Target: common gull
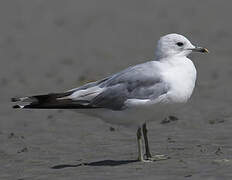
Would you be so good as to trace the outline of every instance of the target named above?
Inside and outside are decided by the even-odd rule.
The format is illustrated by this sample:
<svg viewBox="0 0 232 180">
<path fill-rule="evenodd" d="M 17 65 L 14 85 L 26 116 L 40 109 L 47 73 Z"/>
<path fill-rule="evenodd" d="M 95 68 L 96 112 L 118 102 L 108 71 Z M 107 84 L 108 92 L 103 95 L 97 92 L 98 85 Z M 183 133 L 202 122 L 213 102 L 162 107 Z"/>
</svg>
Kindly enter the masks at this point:
<svg viewBox="0 0 232 180">
<path fill-rule="evenodd" d="M 167 156 L 161 155 L 152 156 L 149 149 L 146 124 L 148 121 L 159 120 L 165 117 L 187 102 L 191 96 L 194 88 L 197 74 L 194 64 L 187 56 L 192 52 L 208 53 L 208 49 L 192 45 L 188 39 L 181 35 L 172 33 L 161 37 L 157 44 L 155 54 L 155 58 L 145 63 L 132 66 L 115 74 L 98 81 L 89 83 L 77 88 L 61 93 L 52 93 L 43 95 L 29 96 L 18 98 L 12 98 L 12 102 L 23 102 L 13 106 L 14 108 L 27 109 L 72 109 L 78 112 L 88 114 L 99 118 L 106 122 L 113 124 L 122 125 L 137 130 L 138 154 L 138 161 L 149 162 L 157 160 L 167 159 Z M 142 135 L 143 135 L 145 147 L 145 154 L 143 154 L 142 141 Z"/>
</svg>

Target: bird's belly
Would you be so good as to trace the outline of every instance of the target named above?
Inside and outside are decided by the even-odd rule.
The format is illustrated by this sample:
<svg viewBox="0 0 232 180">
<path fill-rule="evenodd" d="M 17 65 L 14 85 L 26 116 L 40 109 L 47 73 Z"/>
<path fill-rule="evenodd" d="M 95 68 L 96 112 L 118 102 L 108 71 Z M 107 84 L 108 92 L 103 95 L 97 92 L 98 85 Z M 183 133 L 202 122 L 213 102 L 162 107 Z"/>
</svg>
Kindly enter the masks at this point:
<svg viewBox="0 0 232 180">
<path fill-rule="evenodd" d="M 120 125 L 130 128 L 136 128 L 141 125 L 145 122 L 152 121 L 160 121 L 170 114 L 171 107 L 172 105 L 168 106 L 170 105 L 155 104 L 150 106 L 144 107 L 130 108 L 120 111 L 116 111 L 108 109 L 92 109 L 87 111 L 89 112 L 82 111 L 81 113 L 87 114 L 92 116 L 97 117 L 106 122 L 111 124 Z"/>
</svg>

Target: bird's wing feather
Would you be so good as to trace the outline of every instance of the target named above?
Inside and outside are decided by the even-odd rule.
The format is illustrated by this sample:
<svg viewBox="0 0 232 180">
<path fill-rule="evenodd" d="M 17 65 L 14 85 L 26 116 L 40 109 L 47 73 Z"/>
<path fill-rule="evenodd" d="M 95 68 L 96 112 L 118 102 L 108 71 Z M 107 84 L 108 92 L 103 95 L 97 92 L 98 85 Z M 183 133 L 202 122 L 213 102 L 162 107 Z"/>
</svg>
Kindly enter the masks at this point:
<svg viewBox="0 0 232 180">
<path fill-rule="evenodd" d="M 110 109 L 119 110 L 125 108 L 126 106 L 125 102 L 130 99 L 145 100 L 151 100 L 155 99 L 164 94 L 169 90 L 167 84 L 162 81 L 162 77 L 157 73 L 158 69 L 150 62 L 146 63 L 131 67 L 125 70 L 114 75 L 106 81 L 103 82 L 98 86 L 103 88 L 103 91 L 101 92 L 90 101 L 90 105 L 98 107 L 108 108 Z"/>
<path fill-rule="evenodd" d="M 104 108 L 116 110 L 120 110 L 126 107 L 125 102 L 130 99 L 145 100 L 150 100 L 155 99 L 162 95 L 166 93 L 168 89 L 167 85 L 163 82 L 161 77 L 157 71 L 159 70 L 156 67 L 152 62 L 146 62 L 148 63 L 141 64 L 127 68 L 127 69 L 107 78 L 95 82 L 89 83 L 85 85 L 75 89 L 73 89 L 63 93 L 59 93 L 43 95 L 20 98 L 17 100 L 25 102 L 29 100 L 30 104 L 22 107 L 25 108 L 52 108 L 57 109 L 68 108 L 72 109 L 85 108 Z"/>
</svg>

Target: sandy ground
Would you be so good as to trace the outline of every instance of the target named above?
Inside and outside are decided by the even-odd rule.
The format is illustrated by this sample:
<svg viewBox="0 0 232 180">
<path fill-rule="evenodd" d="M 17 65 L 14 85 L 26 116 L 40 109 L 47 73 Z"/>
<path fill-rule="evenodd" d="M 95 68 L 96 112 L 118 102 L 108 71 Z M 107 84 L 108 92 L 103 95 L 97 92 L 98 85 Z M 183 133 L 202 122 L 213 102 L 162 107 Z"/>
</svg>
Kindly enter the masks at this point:
<svg viewBox="0 0 232 180">
<path fill-rule="evenodd" d="M 154 179 L 161 180 L 202 179 L 207 180 L 232 179 L 232 95 L 232 48 L 231 44 L 232 36 L 231 9 L 232 3 L 228 1 L 171 1 L 162 0 L 156 1 L 115 1 L 111 0 L 99 1 L 81 0 L 75 1 L 39 0 L 17 1 L 1 0 L 0 8 L 0 107 L 0 180 L 7 180 L 16 179 L 20 180 L 61 179 Z M 163 123 L 161 119 L 149 125 L 150 144 L 153 153 L 167 154 L 172 158 L 168 160 L 146 164 L 135 161 L 137 154 L 135 133 L 119 127 L 114 127 L 99 120 L 69 111 L 59 110 L 30 110 L 18 111 L 11 109 L 10 98 L 14 96 L 38 94 L 48 92 L 58 92 L 75 87 L 89 81 L 98 79 L 123 69 L 130 65 L 141 63 L 152 58 L 156 42 L 160 36 L 172 32 L 177 32 L 186 36 L 194 43 L 206 47 L 211 51 L 209 55 L 191 55 L 198 70 L 198 78 L 197 85 L 191 102 L 176 115 L 180 120 Z"/>
</svg>

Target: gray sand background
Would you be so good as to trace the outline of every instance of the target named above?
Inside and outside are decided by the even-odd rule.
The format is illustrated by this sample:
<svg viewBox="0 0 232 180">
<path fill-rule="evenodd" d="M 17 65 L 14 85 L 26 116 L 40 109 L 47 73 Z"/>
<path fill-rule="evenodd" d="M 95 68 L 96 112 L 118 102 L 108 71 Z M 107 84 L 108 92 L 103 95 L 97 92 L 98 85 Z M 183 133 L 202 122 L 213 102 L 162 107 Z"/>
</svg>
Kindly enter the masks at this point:
<svg viewBox="0 0 232 180">
<path fill-rule="evenodd" d="M 232 1 L 205 0 L 179 1 L 155 0 L 150 1 L 128 0 L 121 1 L 111 0 L 74 0 L 70 1 L 50 0 L 1 0 L 0 5 L 0 173 L 0 180 L 24 180 L 97 179 L 153 179 L 161 180 L 202 179 L 207 180 L 232 179 L 232 43 Z M 208 55 L 195 54 L 191 56 L 198 70 L 198 79 L 195 91 L 191 102 L 176 115 L 180 120 L 163 123 L 159 120 L 149 125 L 150 145 L 153 153 L 169 154 L 170 160 L 151 163 L 134 162 L 137 156 L 137 147 L 135 133 L 123 128 L 112 126 L 97 119 L 63 110 L 25 110 L 21 111 L 11 109 L 10 97 L 37 94 L 49 92 L 58 92 L 79 86 L 86 82 L 99 79 L 123 69 L 129 66 L 150 60 L 153 56 L 156 43 L 159 37 L 171 32 L 175 32 L 185 35 L 195 44 L 206 47 L 211 51 Z"/>
</svg>

